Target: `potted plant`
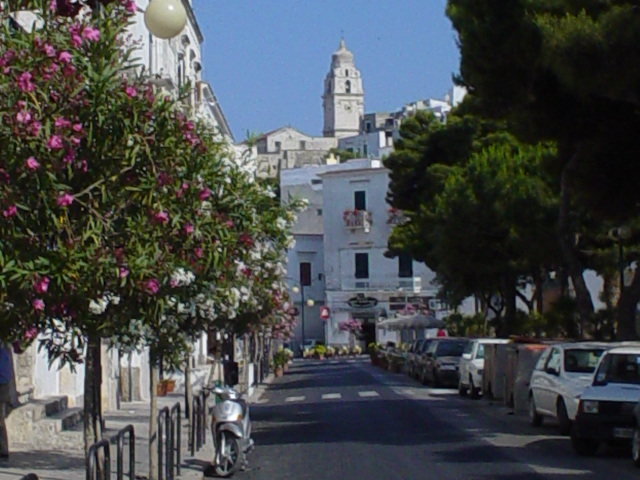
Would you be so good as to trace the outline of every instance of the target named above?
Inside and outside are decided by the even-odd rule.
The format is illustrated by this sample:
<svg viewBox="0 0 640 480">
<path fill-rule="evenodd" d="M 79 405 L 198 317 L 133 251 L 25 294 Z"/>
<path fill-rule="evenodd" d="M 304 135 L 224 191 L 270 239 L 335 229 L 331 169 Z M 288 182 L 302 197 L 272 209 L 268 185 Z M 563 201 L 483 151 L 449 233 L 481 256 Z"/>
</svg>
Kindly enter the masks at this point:
<svg viewBox="0 0 640 480">
<path fill-rule="evenodd" d="M 332 358 L 335 354 L 336 352 L 334 347 L 328 346 L 326 349 L 326 355 L 328 358 Z"/>
<path fill-rule="evenodd" d="M 315 352 L 317 356 L 320 360 L 323 360 L 326 353 L 326 347 L 323 345 L 319 345 L 315 347 Z"/>
<path fill-rule="evenodd" d="M 165 382 L 166 386 L 166 393 L 171 393 L 174 391 L 176 383 L 175 379 L 166 379 L 162 381 Z"/>
<path fill-rule="evenodd" d="M 352 354 L 356 356 L 361 355 L 362 353 L 362 348 L 359 346 L 357 345 L 352 348 Z"/>
<path fill-rule="evenodd" d="M 157 395 L 158 397 L 162 397 L 166 396 L 167 390 L 167 385 L 163 379 L 160 379 L 157 385 Z"/>
<path fill-rule="evenodd" d="M 378 362 L 377 349 L 377 345 L 375 342 L 371 342 L 367 347 L 368 352 L 370 356 L 371 365 L 376 366 Z"/>
<path fill-rule="evenodd" d="M 274 372 L 276 377 L 282 377 L 284 373 L 284 368 L 287 363 L 287 358 L 284 350 L 278 350 L 274 356 L 274 364 L 275 368 Z"/>
</svg>

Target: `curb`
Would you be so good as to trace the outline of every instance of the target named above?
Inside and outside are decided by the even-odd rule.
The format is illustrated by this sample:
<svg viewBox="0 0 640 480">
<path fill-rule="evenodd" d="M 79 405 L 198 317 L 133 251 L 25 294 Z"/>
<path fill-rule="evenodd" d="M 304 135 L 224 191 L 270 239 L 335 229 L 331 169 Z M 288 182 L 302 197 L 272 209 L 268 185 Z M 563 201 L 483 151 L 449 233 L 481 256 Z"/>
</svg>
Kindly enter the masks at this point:
<svg viewBox="0 0 640 480">
<path fill-rule="evenodd" d="M 273 381 L 275 377 L 271 372 L 263 381 L 264 382 L 255 388 L 251 396 L 243 395 L 243 398 L 250 404 L 254 404 L 259 403 L 262 396 L 265 392 L 267 388 Z"/>
</svg>

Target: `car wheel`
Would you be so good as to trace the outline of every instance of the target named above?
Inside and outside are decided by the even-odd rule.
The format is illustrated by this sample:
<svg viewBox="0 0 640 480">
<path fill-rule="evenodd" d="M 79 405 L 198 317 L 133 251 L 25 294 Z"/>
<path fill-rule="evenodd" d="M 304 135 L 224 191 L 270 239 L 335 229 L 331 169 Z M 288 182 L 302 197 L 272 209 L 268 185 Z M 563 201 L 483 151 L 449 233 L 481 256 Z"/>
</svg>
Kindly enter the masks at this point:
<svg viewBox="0 0 640 480">
<path fill-rule="evenodd" d="M 533 394 L 530 394 L 529 399 L 529 414 L 530 422 L 532 426 L 537 427 L 541 426 L 543 422 L 543 417 L 538 414 L 534 399 Z"/>
<path fill-rule="evenodd" d="M 632 443 L 632 456 L 634 464 L 636 467 L 640 468 L 640 430 L 637 426 L 634 430 L 634 433 Z"/>
<path fill-rule="evenodd" d="M 596 454 L 599 447 L 599 443 L 597 440 L 581 438 L 578 435 L 575 426 L 571 429 L 571 442 L 575 452 L 581 456 L 593 456 Z"/>
<path fill-rule="evenodd" d="M 571 431 L 571 422 L 569 418 L 567 413 L 566 406 L 563 399 L 561 397 L 557 403 L 557 418 L 559 423 L 561 435 L 569 435 Z"/>
<path fill-rule="evenodd" d="M 461 381 L 459 381 L 459 385 L 458 389 L 460 397 L 461 396 L 466 396 L 467 394 L 467 387 L 463 385 Z"/>
<path fill-rule="evenodd" d="M 475 400 L 479 398 L 480 394 L 479 393 L 479 388 L 475 387 L 472 377 L 470 375 L 469 381 L 469 385 L 470 397 Z"/>
</svg>

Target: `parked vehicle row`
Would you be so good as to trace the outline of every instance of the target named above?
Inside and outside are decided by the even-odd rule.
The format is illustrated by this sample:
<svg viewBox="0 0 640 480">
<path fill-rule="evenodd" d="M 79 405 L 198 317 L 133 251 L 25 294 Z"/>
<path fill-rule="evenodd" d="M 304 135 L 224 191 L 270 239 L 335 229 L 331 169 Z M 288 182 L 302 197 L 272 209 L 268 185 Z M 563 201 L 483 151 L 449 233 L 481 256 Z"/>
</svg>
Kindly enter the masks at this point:
<svg viewBox="0 0 640 480">
<path fill-rule="evenodd" d="M 569 435 L 575 452 L 583 456 L 594 456 L 603 444 L 630 446 L 634 463 L 640 468 L 640 342 L 615 343 L 593 342 L 560 342 L 537 346 L 538 352 L 529 365 L 535 364 L 529 378 L 530 365 L 523 371 L 527 374 L 521 384 L 528 392 L 528 413 L 532 426 L 540 426 L 546 418 L 556 420 L 562 434 Z M 407 356 L 407 374 L 433 386 L 457 386 L 460 394 L 477 400 L 483 393 L 481 388 L 485 383 L 485 353 L 487 348 L 508 344 L 511 340 L 489 339 L 446 338 L 415 340 Z M 513 345 L 505 345 L 513 350 Z"/>
</svg>

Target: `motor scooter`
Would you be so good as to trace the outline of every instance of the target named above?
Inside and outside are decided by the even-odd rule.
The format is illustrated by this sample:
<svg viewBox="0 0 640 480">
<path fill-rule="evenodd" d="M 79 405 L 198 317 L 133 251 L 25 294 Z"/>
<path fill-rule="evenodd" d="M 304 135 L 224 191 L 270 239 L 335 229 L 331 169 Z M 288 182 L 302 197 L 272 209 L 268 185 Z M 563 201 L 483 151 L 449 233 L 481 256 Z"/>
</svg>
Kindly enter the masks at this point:
<svg viewBox="0 0 640 480">
<path fill-rule="evenodd" d="M 251 437 L 251 424 L 248 404 L 242 399 L 237 391 L 230 387 L 215 387 L 208 390 L 219 397 L 220 401 L 211 409 L 211 428 L 215 453 L 213 464 L 215 474 L 226 479 L 247 465 L 247 454 L 253 449 L 254 443 Z"/>
</svg>

